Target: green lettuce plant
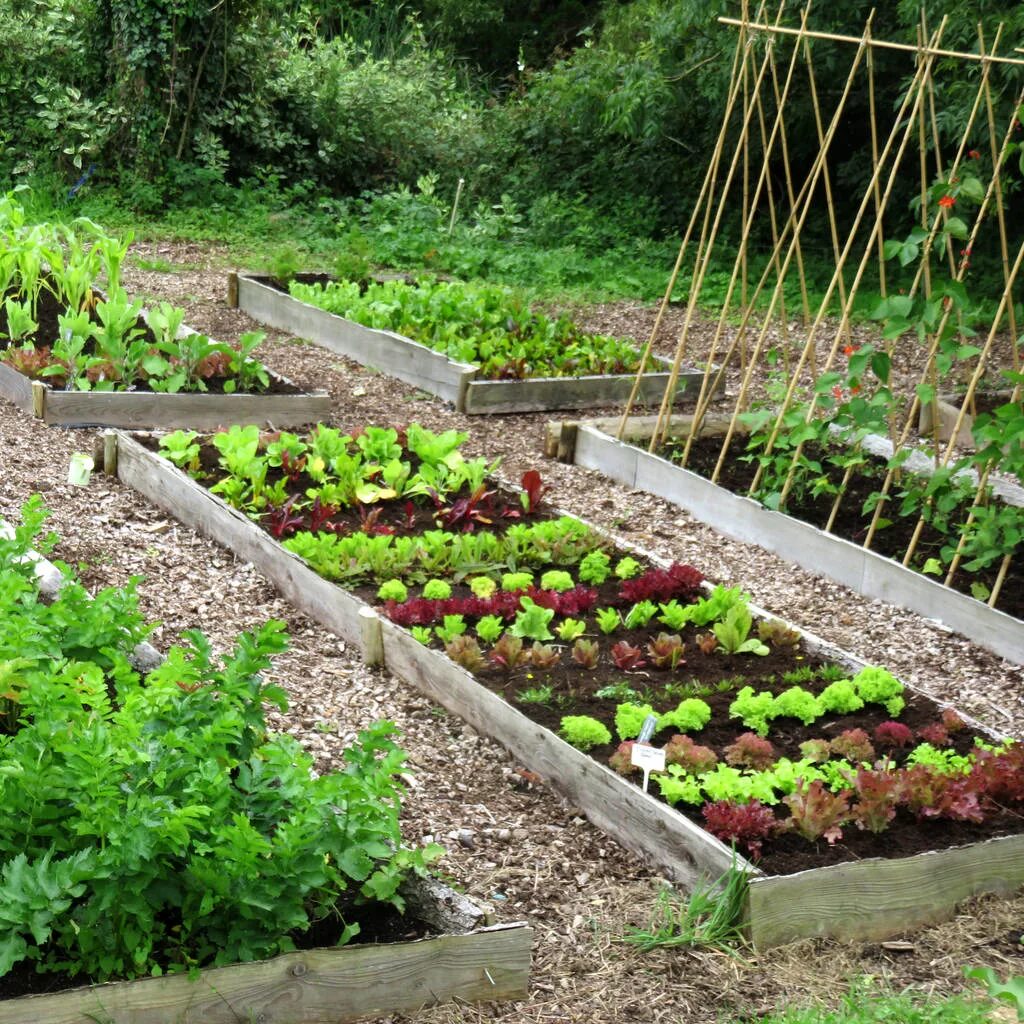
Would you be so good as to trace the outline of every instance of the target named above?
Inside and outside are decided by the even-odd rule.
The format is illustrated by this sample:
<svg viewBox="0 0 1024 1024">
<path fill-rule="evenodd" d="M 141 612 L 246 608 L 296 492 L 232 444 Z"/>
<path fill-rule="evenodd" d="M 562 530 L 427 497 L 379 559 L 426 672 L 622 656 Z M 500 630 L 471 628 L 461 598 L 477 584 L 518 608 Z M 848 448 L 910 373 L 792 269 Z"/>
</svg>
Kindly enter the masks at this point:
<svg viewBox="0 0 1024 1024">
<path fill-rule="evenodd" d="M 579 750 L 588 751 L 594 747 L 609 744 L 613 740 L 610 731 L 599 721 L 589 716 L 564 716 L 561 721 L 560 730 L 561 737 Z"/>
<path fill-rule="evenodd" d="M 524 596 L 520 600 L 520 609 L 509 631 L 513 636 L 541 641 L 553 639 L 549 626 L 555 614 L 554 609 L 550 609 L 539 606 L 528 597 Z"/>
</svg>

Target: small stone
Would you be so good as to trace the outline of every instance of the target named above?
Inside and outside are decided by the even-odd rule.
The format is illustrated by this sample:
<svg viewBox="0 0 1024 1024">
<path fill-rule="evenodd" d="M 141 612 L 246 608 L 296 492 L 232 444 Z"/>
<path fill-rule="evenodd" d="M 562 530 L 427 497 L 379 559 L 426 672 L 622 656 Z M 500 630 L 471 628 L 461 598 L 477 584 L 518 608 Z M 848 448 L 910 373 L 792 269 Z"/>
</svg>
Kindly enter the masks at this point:
<svg viewBox="0 0 1024 1024">
<path fill-rule="evenodd" d="M 467 849 L 472 850 L 476 849 L 475 836 L 473 830 L 466 828 L 462 828 L 457 831 L 456 836 L 458 842 Z"/>
</svg>

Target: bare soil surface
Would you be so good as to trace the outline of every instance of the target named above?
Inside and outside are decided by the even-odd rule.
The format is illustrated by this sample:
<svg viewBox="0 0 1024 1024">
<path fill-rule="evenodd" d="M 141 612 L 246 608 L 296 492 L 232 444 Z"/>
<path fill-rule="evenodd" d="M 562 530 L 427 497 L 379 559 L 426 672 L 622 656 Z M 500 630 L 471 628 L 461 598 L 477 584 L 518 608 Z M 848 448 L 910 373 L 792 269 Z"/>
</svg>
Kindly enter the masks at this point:
<svg viewBox="0 0 1024 1024">
<path fill-rule="evenodd" d="M 61 540 L 54 556 L 82 569 L 89 587 L 123 584 L 132 574 L 145 576 L 139 592 L 146 615 L 161 622 L 151 641 L 163 650 L 185 629 L 200 627 L 223 649 L 238 632 L 273 616 L 287 622 L 292 647 L 277 663 L 274 680 L 288 689 L 292 708 L 275 725 L 301 739 L 327 771 L 360 728 L 381 717 L 400 725 L 416 778 L 406 803 L 405 830 L 411 842 L 431 837 L 449 848 L 441 867 L 472 896 L 492 905 L 499 920 L 527 920 L 537 930 L 530 998 L 518 1004 L 432 1007 L 410 1017 L 382 1017 L 380 1024 L 412 1020 L 437 1024 L 484 1020 L 515 1022 L 687 1022 L 707 1024 L 797 1004 L 834 1002 L 853 977 L 868 975 L 899 988 L 942 994 L 963 988 L 963 964 L 990 964 L 1002 974 L 1024 974 L 1024 949 L 1017 940 L 1024 915 L 1024 893 L 971 900 L 953 920 L 885 943 L 814 940 L 759 955 L 675 949 L 642 955 L 619 941 L 628 926 L 648 924 L 663 880 L 564 804 L 522 763 L 385 672 L 366 669 L 356 651 L 284 602 L 254 568 L 181 526 L 114 480 L 95 475 L 87 489 L 65 484 L 70 453 L 92 451 L 97 432 L 52 430 L 0 401 L 0 515 L 11 517 L 32 491 L 42 492 Z M 725 539 L 664 501 L 611 483 L 598 474 L 544 460 L 541 451 L 546 416 L 463 417 L 421 392 L 304 342 L 270 331 L 260 353 L 270 367 L 303 387 L 327 388 L 334 399 L 333 421 L 340 426 L 418 421 L 432 428 L 469 429 L 472 454 L 502 455 L 504 472 L 514 480 L 528 468 L 539 468 L 559 505 L 665 557 L 694 564 L 714 581 L 743 585 L 758 604 L 861 656 L 887 666 L 900 677 L 1002 732 L 1024 737 L 1024 672 L 926 619 L 852 593 L 760 550 Z M 127 270 L 124 283 L 132 292 L 186 305 L 188 325 L 229 343 L 257 325 L 224 303 L 223 253 L 205 247 L 166 243 L 136 246 L 135 254 L 189 267 L 179 273 Z M 651 310 L 623 304 L 591 311 L 592 326 L 645 337 Z"/>
</svg>

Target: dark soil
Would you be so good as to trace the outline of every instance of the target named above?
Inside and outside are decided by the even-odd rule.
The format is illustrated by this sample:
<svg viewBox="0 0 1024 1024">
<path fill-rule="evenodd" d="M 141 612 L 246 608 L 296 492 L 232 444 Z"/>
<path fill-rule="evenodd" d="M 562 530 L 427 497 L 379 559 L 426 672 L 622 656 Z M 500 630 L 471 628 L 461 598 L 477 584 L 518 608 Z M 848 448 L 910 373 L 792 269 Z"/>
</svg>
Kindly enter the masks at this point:
<svg viewBox="0 0 1024 1024">
<path fill-rule="evenodd" d="M 50 292 L 45 289 L 40 294 L 36 319 L 38 326 L 36 333 L 30 340 L 39 352 L 48 354 L 54 340 L 59 337 L 58 317 L 66 311 L 56 300 Z M 285 395 L 304 394 L 303 390 L 273 373 L 269 373 L 269 387 L 264 391 L 250 393 Z M 214 374 L 202 380 L 210 394 L 225 394 L 224 387 L 229 378 Z M 43 376 L 34 368 L 25 375 L 48 382 L 54 388 L 61 389 L 65 387 L 65 378 L 61 376 Z M 155 393 L 142 381 L 138 381 L 129 389 L 138 393 Z M 0 304 L 0 334 L 5 334 L 7 326 L 6 316 Z M 139 326 L 144 328 L 146 338 L 155 344 L 156 338 L 141 320 Z M 85 350 L 87 354 L 95 354 L 95 346 L 90 341 Z M 0 358 L 7 346 L 0 342 Z M 27 371 L 15 365 L 20 372 Z M 38 369 L 44 368 L 45 361 Z M 94 313 L 93 320 L 98 323 Z"/>
<path fill-rule="evenodd" d="M 866 467 L 851 476 L 831 532 L 857 544 L 863 544 L 873 513 L 863 513 L 864 502 L 880 488 L 886 469 L 882 459 L 872 459 Z M 891 524 L 876 532 L 872 540 L 872 550 L 901 562 L 910 543 L 918 521 L 918 513 L 900 516 L 899 486 L 895 486 L 883 515 Z M 791 493 L 785 510 L 786 514 L 820 528 L 825 528 L 835 496 Z M 755 475 L 756 463 L 742 460 L 743 450 L 739 445 L 733 445 L 717 482 L 734 493 L 746 495 Z M 1010 615 L 1024 619 L 1024 566 L 1019 556 L 1012 561 L 995 606 Z M 709 479 L 719 458 L 721 439 L 705 438 L 693 443 L 686 468 Z M 917 544 L 910 567 L 920 570 L 929 558 L 937 557 L 949 538 L 927 523 Z M 953 588 L 971 596 L 971 583 L 980 583 L 991 590 L 996 580 L 999 565 L 998 561 L 991 567 L 968 573 L 962 567 L 953 582 Z M 823 470 L 836 488 L 842 483 L 843 470 L 823 462 Z M 950 517 L 951 522 L 965 522 L 970 507 L 968 503 Z M 671 461 L 679 449 L 670 444 L 660 454 Z M 823 453 L 810 447 L 804 452 L 810 460 L 821 460 Z"/>
<path fill-rule="evenodd" d="M 335 947 L 346 924 L 355 921 L 359 924 L 359 932 L 347 945 L 363 945 L 404 942 L 426 937 L 436 933 L 430 925 L 417 919 L 404 917 L 397 909 L 387 904 L 375 904 L 361 908 L 345 922 L 331 916 L 315 923 L 305 932 L 292 932 L 291 937 L 296 947 L 302 950 Z M 0 978 L 0 1001 L 12 999 L 22 996 L 55 993 L 90 984 L 89 979 L 83 975 L 71 976 L 64 973 L 36 973 L 34 963 L 22 961 Z"/>
</svg>

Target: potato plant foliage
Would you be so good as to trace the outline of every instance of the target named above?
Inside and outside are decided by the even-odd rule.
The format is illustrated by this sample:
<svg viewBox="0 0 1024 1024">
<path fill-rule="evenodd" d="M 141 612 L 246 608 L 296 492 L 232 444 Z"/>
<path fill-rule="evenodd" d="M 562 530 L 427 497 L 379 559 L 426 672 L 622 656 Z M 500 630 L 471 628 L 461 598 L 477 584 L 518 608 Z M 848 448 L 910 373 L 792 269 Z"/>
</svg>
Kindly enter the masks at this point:
<svg viewBox="0 0 1024 1024">
<path fill-rule="evenodd" d="M 351 920 L 359 905 L 380 900 L 402 908 L 398 887 L 407 872 L 422 869 L 438 850 L 402 848 L 399 823 L 403 753 L 394 743 L 395 726 L 384 721 L 363 732 L 345 755 L 345 769 L 317 776 L 312 759 L 293 738 L 269 733 L 265 706 L 287 707 L 284 691 L 262 681 L 273 657 L 288 646 L 283 624 L 273 621 L 239 636 L 231 653 L 218 658 L 201 632 L 193 631 L 143 680 L 125 654 L 143 632 L 133 594 L 104 593 L 91 602 L 81 587 L 70 583 L 49 609 L 39 602 L 24 556 L 42 519 L 38 502 L 24 508 L 25 525 L 0 544 L 0 680 L 8 727 L 0 739 L 0 976 L 22 961 L 35 962 L 35 968 L 98 980 L 184 970 L 267 956 L 294 948 L 294 939 L 321 918 L 336 917 L 342 942 L 359 931 Z M 108 630 L 71 626 L 97 617 L 100 608 Z"/>
</svg>

